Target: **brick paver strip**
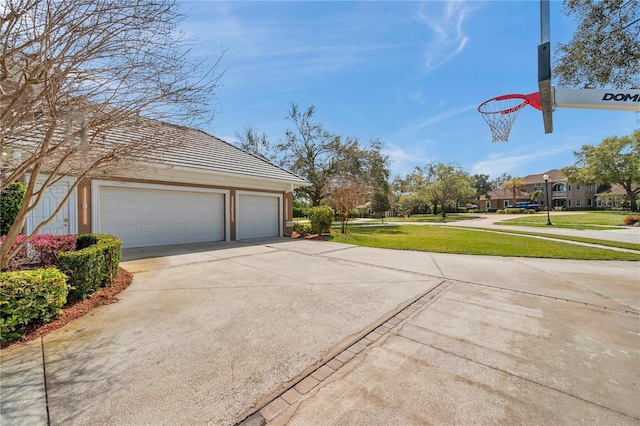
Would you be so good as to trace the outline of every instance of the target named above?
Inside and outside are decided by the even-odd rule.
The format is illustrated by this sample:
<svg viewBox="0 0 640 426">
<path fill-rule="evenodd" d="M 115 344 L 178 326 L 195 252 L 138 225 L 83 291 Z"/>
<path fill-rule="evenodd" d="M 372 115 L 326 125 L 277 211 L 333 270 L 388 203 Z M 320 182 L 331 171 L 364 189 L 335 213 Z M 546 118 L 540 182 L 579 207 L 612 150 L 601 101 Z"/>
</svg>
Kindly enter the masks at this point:
<svg viewBox="0 0 640 426">
<path fill-rule="evenodd" d="M 402 320 L 396 317 L 392 317 L 386 322 L 395 325 L 399 324 Z"/>
<path fill-rule="evenodd" d="M 383 335 L 375 331 L 370 333 L 364 337 L 372 342 L 378 341 L 377 340 Z"/>
<path fill-rule="evenodd" d="M 319 380 L 318 380 L 311 376 L 308 376 L 296 385 L 294 386 L 295 390 L 296 390 L 302 394 L 305 394 L 315 387 L 320 383 Z"/>
<path fill-rule="evenodd" d="M 287 408 L 290 407 L 288 403 L 280 397 L 278 397 L 258 412 L 266 419 L 264 420 L 270 421 Z"/>
<path fill-rule="evenodd" d="M 359 342 L 355 343 L 355 344 L 348 348 L 348 350 L 356 354 L 357 354 L 363 351 L 366 347 L 366 346 Z"/>
<path fill-rule="evenodd" d="M 392 327 L 386 327 L 383 325 L 378 327 L 374 330 L 374 331 L 380 334 L 384 334 L 388 332 Z"/>
<path fill-rule="evenodd" d="M 348 351 L 344 351 L 335 357 L 339 362 L 346 363 L 352 359 L 356 354 L 352 352 Z"/>
<path fill-rule="evenodd" d="M 344 363 L 335 358 L 334 358 L 330 360 L 326 365 L 335 370 L 337 370 L 344 365 Z"/>
<path fill-rule="evenodd" d="M 333 369 L 325 365 L 324 365 L 314 372 L 311 376 L 316 379 L 320 381 L 323 381 L 331 375 L 334 371 Z"/>
<path fill-rule="evenodd" d="M 284 399 L 287 403 L 292 404 L 293 404 L 299 400 L 302 396 L 303 395 L 293 388 L 291 388 L 286 392 L 282 395 L 282 399 Z"/>
<path fill-rule="evenodd" d="M 404 310 L 395 315 L 395 317 L 402 320 L 407 318 L 408 317 L 410 313 Z"/>
</svg>

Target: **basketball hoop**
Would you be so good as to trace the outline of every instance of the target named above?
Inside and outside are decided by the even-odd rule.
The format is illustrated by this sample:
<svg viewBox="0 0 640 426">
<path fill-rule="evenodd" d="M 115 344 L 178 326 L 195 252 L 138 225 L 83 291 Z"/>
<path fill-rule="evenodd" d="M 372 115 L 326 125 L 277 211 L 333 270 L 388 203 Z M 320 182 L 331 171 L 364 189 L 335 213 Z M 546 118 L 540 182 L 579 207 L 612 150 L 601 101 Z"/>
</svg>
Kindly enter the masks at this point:
<svg viewBox="0 0 640 426">
<path fill-rule="evenodd" d="M 538 110 L 542 110 L 539 91 L 528 95 L 512 94 L 499 96 L 486 101 L 479 105 L 478 110 L 491 129 L 492 135 L 492 142 L 507 142 L 512 125 L 518 115 L 520 110 L 527 105 L 530 105 Z"/>
</svg>

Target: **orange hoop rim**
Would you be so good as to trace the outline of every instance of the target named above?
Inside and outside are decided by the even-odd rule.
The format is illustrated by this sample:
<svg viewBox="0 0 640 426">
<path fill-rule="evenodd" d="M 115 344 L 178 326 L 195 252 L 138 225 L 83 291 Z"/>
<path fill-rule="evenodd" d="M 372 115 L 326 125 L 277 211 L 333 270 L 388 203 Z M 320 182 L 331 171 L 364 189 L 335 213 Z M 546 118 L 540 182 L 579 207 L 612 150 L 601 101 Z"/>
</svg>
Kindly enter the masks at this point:
<svg viewBox="0 0 640 426">
<path fill-rule="evenodd" d="M 539 91 L 527 95 L 517 94 L 510 94 L 498 96 L 481 103 L 478 107 L 478 112 L 482 114 L 510 114 L 520 110 L 527 105 L 529 105 L 541 111 L 542 109 Z M 500 101 L 508 100 L 511 99 L 521 99 L 523 102 L 512 107 L 505 109 L 495 111 L 483 110 L 483 107 L 490 103 Z"/>
</svg>

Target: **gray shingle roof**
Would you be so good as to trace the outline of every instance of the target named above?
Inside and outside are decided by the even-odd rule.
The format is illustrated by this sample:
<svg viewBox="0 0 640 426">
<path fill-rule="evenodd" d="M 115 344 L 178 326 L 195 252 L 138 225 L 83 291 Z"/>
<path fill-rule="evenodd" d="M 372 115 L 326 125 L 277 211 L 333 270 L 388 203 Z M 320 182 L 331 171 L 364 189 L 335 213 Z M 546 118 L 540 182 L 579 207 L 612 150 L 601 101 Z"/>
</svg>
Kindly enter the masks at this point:
<svg viewBox="0 0 640 426">
<path fill-rule="evenodd" d="M 153 165 L 166 165 L 222 173 L 287 182 L 295 185 L 306 186 L 310 184 L 307 180 L 205 132 L 197 129 L 170 124 L 142 117 L 138 117 L 130 121 L 128 125 L 121 125 L 104 131 L 89 148 L 90 150 L 105 151 L 121 148 L 128 159 Z M 40 138 L 37 127 L 32 127 L 12 139 L 28 152 L 31 146 L 37 146 Z M 54 139 L 63 144 L 66 136 L 63 126 L 57 126 Z"/>
<path fill-rule="evenodd" d="M 237 174 L 253 177 L 281 180 L 303 185 L 308 184 L 307 180 L 273 164 L 263 159 L 253 155 L 219 138 L 197 129 L 174 125 L 148 119 L 141 119 L 142 125 L 134 129 L 121 129 L 109 131 L 107 138 L 153 138 L 157 140 L 157 151 L 148 157 L 148 161 L 169 165 L 209 171 Z"/>
</svg>

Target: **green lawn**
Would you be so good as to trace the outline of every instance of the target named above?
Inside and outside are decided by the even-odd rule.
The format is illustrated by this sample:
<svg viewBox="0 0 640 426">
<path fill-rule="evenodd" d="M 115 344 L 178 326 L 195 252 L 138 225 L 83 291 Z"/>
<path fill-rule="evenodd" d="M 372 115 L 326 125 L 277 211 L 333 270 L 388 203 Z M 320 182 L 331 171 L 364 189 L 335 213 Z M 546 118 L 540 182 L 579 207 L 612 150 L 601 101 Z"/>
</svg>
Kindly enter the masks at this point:
<svg viewBox="0 0 640 426">
<path fill-rule="evenodd" d="M 460 254 L 529 257 L 590 260 L 640 260 L 640 253 L 619 252 L 602 248 L 589 247 L 554 241 L 545 240 L 510 234 L 487 232 L 480 230 L 454 228 L 443 226 L 380 226 L 352 227 L 348 235 L 332 234 L 331 241 L 370 247 Z"/>
<path fill-rule="evenodd" d="M 640 251 L 640 244 L 634 243 L 615 241 L 597 239 L 574 236 L 561 235 L 536 232 L 515 231 L 509 230 L 485 228 L 476 228 L 478 229 L 482 229 L 493 232 L 502 232 L 514 235 L 526 235 L 535 236 L 571 241 L 580 242 L 599 245 Z"/>
<path fill-rule="evenodd" d="M 615 229 L 623 225 L 624 214 L 601 212 L 586 212 L 582 213 L 569 213 L 551 214 L 550 219 L 554 227 L 562 228 L 583 229 L 593 229 L 597 230 L 610 229 Z M 505 225 L 524 226 L 543 227 L 547 226 L 547 217 L 546 213 L 539 213 L 534 215 L 530 215 L 498 222 L 495 224 Z"/>
</svg>

